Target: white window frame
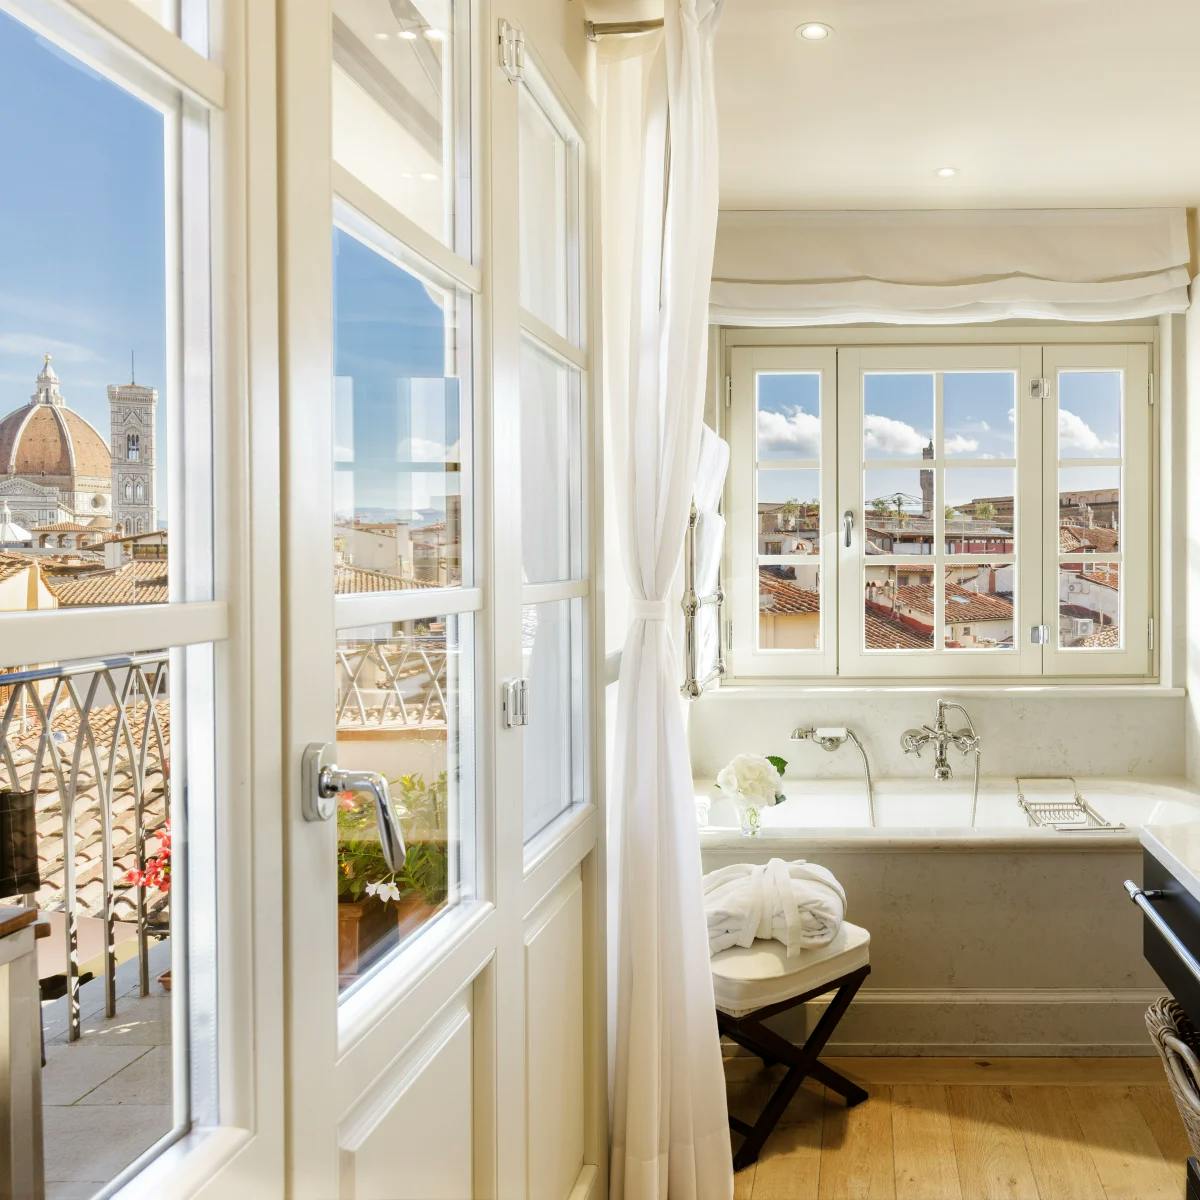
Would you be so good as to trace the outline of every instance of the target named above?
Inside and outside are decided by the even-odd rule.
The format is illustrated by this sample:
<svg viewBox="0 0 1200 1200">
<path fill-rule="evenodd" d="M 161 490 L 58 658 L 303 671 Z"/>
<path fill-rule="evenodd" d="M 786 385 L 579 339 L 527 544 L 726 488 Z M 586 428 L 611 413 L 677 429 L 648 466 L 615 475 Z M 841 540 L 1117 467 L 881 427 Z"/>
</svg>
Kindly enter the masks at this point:
<svg viewBox="0 0 1200 1200">
<path fill-rule="evenodd" d="M 525 841 L 524 860 L 526 877 L 594 810 L 591 762 L 592 669 L 594 629 L 591 580 L 593 574 L 591 457 L 583 443 L 584 432 L 595 428 L 589 306 L 587 302 L 591 247 L 587 244 L 589 165 L 584 130 L 588 123 L 577 116 L 570 101 L 556 89 L 552 73 L 541 63 L 536 49 L 522 40 L 523 47 L 514 100 L 516 109 L 525 97 L 535 104 L 566 145 L 566 187 L 565 196 L 566 280 L 565 336 L 521 303 L 518 272 L 517 319 L 517 361 L 523 342 L 565 367 L 577 398 L 578 422 L 573 422 L 572 436 L 578 439 L 578 487 L 571 490 L 578 499 L 579 513 L 572 514 L 571 527 L 580 542 L 571 548 L 571 577 L 560 581 L 519 584 L 518 618 L 526 606 L 561 601 L 570 602 L 572 739 L 570 771 L 572 794 L 562 811 Z M 512 489 L 516 503 L 506 537 L 497 526 L 496 553 L 515 563 L 522 563 L 520 485 Z M 506 422 L 505 411 L 512 413 L 508 426 L 519 431 L 521 416 L 519 377 L 512 393 L 497 392 L 497 422 Z M 520 180 L 515 177 L 509 193 L 514 203 L 512 224 L 519 231 Z M 519 163 L 520 115 L 512 130 L 517 142 L 512 162 Z"/>
<path fill-rule="evenodd" d="M 1003 683 L 1153 682 L 1157 661 L 1152 641 L 1156 589 L 1153 364 L 1157 338 L 1152 327 L 1035 327 L 940 330 L 900 329 L 884 335 L 864 329 L 793 331 L 724 331 L 727 400 L 724 423 L 733 447 L 726 502 L 731 528 L 724 565 L 731 582 L 731 611 L 725 632 L 730 659 L 730 681 L 765 679 L 828 683 L 865 681 L 923 685 L 960 680 Z M 1017 586 L 1013 650 L 866 651 L 862 644 L 862 574 L 865 563 L 939 565 L 935 573 L 935 631 L 944 609 L 943 563 L 985 561 L 989 556 L 864 555 L 863 541 L 862 371 L 915 370 L 937 373 L 935 432 L 941 433 L 941 371 L 990 369 L 1017 371 L 1018 439 L 1015 462 Z M 822 462 L 786 464 L 821 469 L 822 645 L 821 651 L 762 651 L 757 642 L 756 371 L 829 371 L 829 356 L 835 356 L 836 403 L 826 405 L 827 383 L 822 379 Z M 1058 650 L 1057 370 L 1115 367 L 1124 370 L 1122 552 L 1092 558 L 1121 563 L 1123 647 L 1112 650 Z M 935 505 L 935 549 L 944 546 L 944 507 L 939 490 Z M 842 517 L 847 510 L 855 517 L 851 546 L 844 545 Z M 945 462 L 950 468 L 1002 464 L 956 457 Z M 1049 626 L 1046 645 L 1035 644 L 1033 626 Z M 836 411 L 836 437 L 827 432 L 832 409 Z M 891 468 L 905 461 L 880 460 L 876 465 Z"/>
<path fill-rule="evenodd" d="M 191 831 L 175 828 L 176 844 L 189 846 L 189 856 L 175 865 L 181 919 L 189 907 L 213 918 L 193 950 L 212 979 L 172 991 L 176 1091 L 192 1089 L 190 1127 L 155 1145 L 112 1180 L 105 1193 L 124 1197 L 228 1194 L 229 1173 L 240 1179 L 281 1177 L 283 1160 L 281 859 L 278 802 L 281 726 L 275 683 L 280 675 L 278 638 L 250 635 L 257 619 L 279 620 L 279 548 L 250 552 L 254 518 L 278 509 L 278 406 L 274 367 L 276 226 L 273 162 L 264 158 L 251 170 L 250 145 L 274 147 L 274 71 L 248 71 L 248 62 L 274 63 L 274 8 L 236 0 L 207 0 L 203 21 L 185 3 L 180 37 L 129 0 L 0 0 L 1 9 L 166 114 L 166 236 L 167 383 L 168 524 L 177 546 L 169 561 L 171 602 L 160 605 L 13 613 L 0 615 L 0 663 L 84 660 L 172 647 L 172 704 L 179 717 L 176 743 L 181 779 L 185 762 L 192 810 Z M 185 1042 L 196 1028 L 216 1029 L 215 1060 L 185 1062 Z M 173 974 L 186 980 L 187 930 L 173 932 Z M 253 356 L 247 331 L 252 314 L 256 342 Z M 253 438 L 256 454 L 248 459 L 243 448 Z M 213 717 L 189 723 L 196 709 Z M 206 58 L 210 27 L 216 50 Z"/>
<path fill-rule="evenodd" d="M 745 523 L 745 502 L 733 503 L 727 567 L 731 595 L 732 633 L 729 674 L 783 676 L 798 674 L 831 676 L 837 673 L 838 618 L 837 593 L 839 515 L 837 505 L 837 351 L 830 347 L 742 347 L 731 351 L 731 457 L 727 505 L 739 497 L 757 498 L 759 464 L 757 458 L 757 377 L 769 373 L 816 373 L 819 377 L 821 456 L 819 460 L 765 459 L 763 469 L 820 469 L 820 555 L 821 603 L 819 648 L 811 650 L 761 652 L 757 647 L 759 616 L 759 568 L 757 504 L 751 504 L 751 525 Z M 771 560 L 784 564 L 798 560 L 782 556 Z"/>
</svg>

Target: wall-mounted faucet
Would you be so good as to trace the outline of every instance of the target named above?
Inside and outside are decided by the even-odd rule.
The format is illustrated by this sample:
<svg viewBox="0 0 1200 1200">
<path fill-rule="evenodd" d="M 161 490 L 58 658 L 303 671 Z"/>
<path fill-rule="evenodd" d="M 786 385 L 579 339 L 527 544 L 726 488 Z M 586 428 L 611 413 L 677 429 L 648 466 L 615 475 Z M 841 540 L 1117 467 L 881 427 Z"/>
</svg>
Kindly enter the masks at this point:
<svg viewBox="0 0 1200 1200">
<path fill-rule="evenodd" d="M 901 737 L 901 744 L 906 754 L 920 755 L 925 745 L 935 745 L 934 778 L 941 783 L 954 777 L 947 753 L 948 746 L 953 746 L 964 755 L 974 754 L 974 774 L 972 804 L 972 827 L 975 822 L 980 774 L 981 740 L 966 709 L 959 703 L 938 699 L 934 726 L 925 725 L 907 730 Z M 947 724 L 945 714 L 949 708 L 961 713 L 966 726 L 953 731 Z"/>
<path fill-rule="evenodd" d="M 862 758 L 867 791 L 870 824 L 871 828 L 876 828 L 876 818 L 872 776 L 866 749 L 854 731 L 846 727 L 837 727 L 815 728 L 796 728 L 791 735 L 791 740 L 811 740 L 827 752 L 832 752 L 840 748 L 847 740 L 852 741 L 857 748 Z"/>
</svg>

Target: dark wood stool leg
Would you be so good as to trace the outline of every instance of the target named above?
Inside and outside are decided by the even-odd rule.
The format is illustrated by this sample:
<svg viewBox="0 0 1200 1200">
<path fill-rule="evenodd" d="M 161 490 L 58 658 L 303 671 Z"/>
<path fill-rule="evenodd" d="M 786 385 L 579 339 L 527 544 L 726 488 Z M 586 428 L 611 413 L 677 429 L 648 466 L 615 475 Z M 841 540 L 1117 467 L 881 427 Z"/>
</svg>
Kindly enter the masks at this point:
<svg viewBox="0 0 1200 1200">
<path fill-rule="evenodd" d="M 866 1090 L 817 1060 L 870 970 L 868 965 L 823 987 L 780 1005 L 774 1005 L 736 1018 L 718 1011 L 718 1026 L 721 1031 L 768 1064 L 785 1063 L 789 1068 L 752 1126 L 736 1118 L 730 1118 L 731 1128 L 745 1137 L 732 1160 L 736 1171 L 757 1160 L 763 1146 L 806 1078 L 812 1076 L 845 1098 L 850 1107 L 869 1097 Z M 835 989 L 836 994 L 802 1047 L 797 1047 L 760 1023 L 767 1017 L 788 1010 Z"/>
</svg>

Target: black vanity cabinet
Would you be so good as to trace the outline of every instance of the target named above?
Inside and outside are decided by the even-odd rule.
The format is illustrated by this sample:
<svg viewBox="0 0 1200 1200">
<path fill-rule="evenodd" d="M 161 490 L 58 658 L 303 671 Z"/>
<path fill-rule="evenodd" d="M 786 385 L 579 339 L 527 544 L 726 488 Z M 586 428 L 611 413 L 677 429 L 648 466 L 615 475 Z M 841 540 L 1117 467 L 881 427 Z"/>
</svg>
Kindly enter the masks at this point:
<svg viewBox="0 0 1200 1200">
<path fill-rule="evenodd" d="M 1200 861 L 1187 852 L 1192 842 L 1200 849 L 1200 838 L 1166 829 L 1143 832 L 1143 882 L 1140 888 L 1130 881 L 1125 885 L 1132 901 L 1141 909 L 1143 917 L 1143 951 L 1145 958 L 1194 1024 L 1200 1029 Z M 1188 1160 L 1186 1200 L 1200 1200 L 1200 1163 L 1193 1157 Z M 1197 870 L 1192 872 L 1189 863 L 1197 862 Z"/>
</svg>

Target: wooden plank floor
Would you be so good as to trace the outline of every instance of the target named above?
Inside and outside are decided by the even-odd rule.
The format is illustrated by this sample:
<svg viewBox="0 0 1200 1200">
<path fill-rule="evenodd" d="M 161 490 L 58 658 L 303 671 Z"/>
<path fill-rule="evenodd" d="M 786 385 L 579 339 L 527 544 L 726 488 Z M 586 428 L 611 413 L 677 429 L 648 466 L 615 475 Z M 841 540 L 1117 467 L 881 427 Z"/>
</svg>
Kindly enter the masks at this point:
<svg viewBox="0 0 1200 1200">
<path fill-rule="evenodd" d="M 735 1200 L 1182 1200 L 1188 1144 L 1157 1058 L 1098 1058 L 1019 1059 L 855 1058 L 828 1060 L 831 1065 L 867 1087 L 871 1099 L 851 1110 L 818 1085 L 809 1084 L 799 1092 L 758 1160 L 735 1177 Z M 756 1059 L 740 1058 L 725 1062 L 731 1112 L 753 1121 L 783 1068 L 764 1069 Z"/>
</svg>

